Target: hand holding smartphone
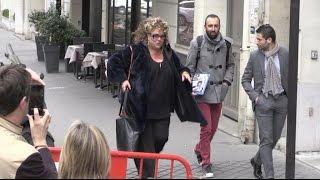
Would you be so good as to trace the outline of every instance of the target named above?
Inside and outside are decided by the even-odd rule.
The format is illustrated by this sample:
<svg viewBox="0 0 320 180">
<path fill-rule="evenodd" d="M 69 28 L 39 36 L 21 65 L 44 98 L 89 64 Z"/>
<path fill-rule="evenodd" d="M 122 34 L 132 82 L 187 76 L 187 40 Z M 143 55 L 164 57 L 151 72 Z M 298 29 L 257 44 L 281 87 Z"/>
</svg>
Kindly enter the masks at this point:
<svg viewBox="0 0 320 180">
<path fill-rule="evenodd" d="M 44 109 L 44 115 L 42 116 L 39 115 L 39 112 L 37 108 L 33 109 L 33 112 L 34 110 L 33 116 L 29 115 L 28 116 L 30 127 L 31 135 L 33 142 L 34 146 L 48 147 L 47 146 L 46 137 L 48 132 L 48 128 L 51 120 L 51 116 L 48 111 L 49 110 Z"/>
<path fill-rule="evenodd" d="M 30 115 L 34 115 L 34 108 L 37 108 L 40 116 L 43 116 L 44 114 L 43 108 L 44 109 L 46 109 L 46 105 L 44 101 L 44 86 L 42 85 L 31 85 L 31 90 L 30 94 L 29 107 L 28 114 Z"/>
</svg>

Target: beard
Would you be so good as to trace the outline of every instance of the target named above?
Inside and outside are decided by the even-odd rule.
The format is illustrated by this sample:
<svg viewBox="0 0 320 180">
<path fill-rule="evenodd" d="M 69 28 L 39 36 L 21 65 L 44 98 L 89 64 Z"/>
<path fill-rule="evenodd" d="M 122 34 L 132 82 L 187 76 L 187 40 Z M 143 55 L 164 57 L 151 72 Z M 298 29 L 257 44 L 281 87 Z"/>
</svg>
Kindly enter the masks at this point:
<svg viewBox="0 0 320 180">
<path fill-rule="evenodd" d="M 265 44 L 263 45 L 259 45 L 258 48 L 259 50 L 264 51 L 268 51 L 269 47 L 269 44 Z"/>
<path fill-rule="evenodd" d="M 210 31 L 206 31 L 206 33 L 209 38 L 213 40 L 216 39 L 219 33 L 220 32 Z"/>
</svg>

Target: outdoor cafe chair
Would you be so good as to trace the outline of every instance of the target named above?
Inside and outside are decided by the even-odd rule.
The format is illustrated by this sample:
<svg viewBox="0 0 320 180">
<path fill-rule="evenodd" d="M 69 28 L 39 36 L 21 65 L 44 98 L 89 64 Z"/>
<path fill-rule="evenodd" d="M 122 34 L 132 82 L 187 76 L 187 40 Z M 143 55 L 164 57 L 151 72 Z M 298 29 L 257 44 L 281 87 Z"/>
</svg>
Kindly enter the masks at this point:
<svg viewBox="0 0 320 180">
<path fill-rule="evenodd" d="M 73 45 L 79 45 L 90 42 L 94 42 L 93 37 L 76 37 L 74 38 L 73 39 Z"/>
<path fill-rule="evenodd" d="M 105 63 L 102 62 L 99 66 L 100 82 L 100 89 L 107 87 L 108 90 L 110 90 L 114 97 L 116 94 L 116 90 L 118 86 L 118 84 L 115 84 L 108 82 L 107 77 L 105 75 L 106 68 Z M 111 57 L 114 52 L 115 52 L 115 48 L 116 48 L 115 44 L 95 44 L 93 47 L 94 52 L 100 52 L 107 51 L 108 53 L 108 57 Z M 103 79 L 106 79 L 106 85 L 103 85 Z"/>
<path fill-rule="evenodd" d="M 84 43 L 83 46 L 84 48 L 83 53 L 78 59 L 77 57 L 76 64 L 76 75 L 77 79 L 82 79 L 80 78 L 84 77 L 86 81 L 86 77 L 89 76 L 93 76 L 93 74 L 90 74 L 89 70 L 93 68 L 91 67 L 84 68 L 84 72 L 81 74 L 84 74 L 79 76 L 79 69 L 81 72 L 81 69 L 82 63 L 84 59 L 89 52 L 93 52 L 93 45 L 96 44 L 102 44 L 105 42 L 86 42 L 88 43 Z"/>
</svg>

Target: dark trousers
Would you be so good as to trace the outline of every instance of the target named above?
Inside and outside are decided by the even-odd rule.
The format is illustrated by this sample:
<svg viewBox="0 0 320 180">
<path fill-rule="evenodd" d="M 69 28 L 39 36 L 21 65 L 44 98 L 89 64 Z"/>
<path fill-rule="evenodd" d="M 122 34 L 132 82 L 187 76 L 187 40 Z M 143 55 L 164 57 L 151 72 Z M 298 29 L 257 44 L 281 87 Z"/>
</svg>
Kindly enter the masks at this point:
<svg viewBox="0 0 320 180">
<path fill-rule="evenodd" d="M 168 140 L 169 132 L 170 117 L 162 119 L 148 119 L 146 123 L 145 128 L 140 137 L 137 151 L 141 152 L 160 153 L 163 149 L 164 146 Z M 154 175 L 154 168 L 155 164 L 154 160 L 146 159 L 143 162 L 143 170 L 142 177 L 153 177 Z M 135 159 L 135 163 L 138 170 L 139 172 L 139 169 L 140 159 Z"/>
<path fill-rule="evenodd" d="M 260 165 L 262 164 L 265 172 L 266 178 L 274 178 L 274 172 L 272 151 L 281 136 L 282 130 L 285 122 L 287 111 L 287 103 L 288 101 L 287 96 L 284 95 L 277 98 L 275 98 L 269 94 L 268 98 L 261 94 L 255 108 L 255 113 L 257 120 L 259 128 L 259 136 L 260 140 L 259 149 L 254 158 L 255 162 Z"/>
</svg>

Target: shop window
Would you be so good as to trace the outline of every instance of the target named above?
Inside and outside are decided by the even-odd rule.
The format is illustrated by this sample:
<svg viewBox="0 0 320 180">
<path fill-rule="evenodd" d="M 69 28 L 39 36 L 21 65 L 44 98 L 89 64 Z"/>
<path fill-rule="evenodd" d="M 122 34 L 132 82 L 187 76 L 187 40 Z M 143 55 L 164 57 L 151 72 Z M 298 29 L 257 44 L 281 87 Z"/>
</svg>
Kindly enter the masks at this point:
<svg viewBox="0 0 320 180">
<path fill-rule="evenodd" d="M 133 0 L 111 0 L 110 4 L 109 17 L 109 24 L 111 24 L 111 27 L 109 27 L 109 40 L 113 43 L 120 45 L 126 45 L 130 44 L 131 36 L 131 25 L 132 27 L 131 17 L 132 7 L 131 7 Z M 143 20 L 152 15 L 152 1 L 150 0 L 141 0 L 141 16 L 140 20 Z"/>
<path fill-rule="evenodd" d="M 194 16 L 194 0 L 179 0 L 178 3 L 178 20 L 177 25 L 178 23 L 177 39 L 177 43 L 182 45 L 189 46 L 191 39 L 192 41 L 193 36 L 193 32 Z"/>
<path fill-rule="evenodd" d="M 56 0 L 56 10 L 57 10 L 59 15 L 61 15 L 61 0 Z"/>
<path fill-rule="evenodd" d="M 152 1 L 150 0 L 141 0 L 141 20 L 143 20 L 151 16 L 152 16 Z"/>
<path fill-rule="evenodd" d="M 123 45 L 127 44 L 129 38 L 127 37 L 129 34 L 128 29 L 130 30 L 131 9 L 131 0 L 121 1 L 119 1 L 113 0 L 111 4 L 112 28 L 112 33 L 111 37 L 113 43 Z"/>
</svg>

